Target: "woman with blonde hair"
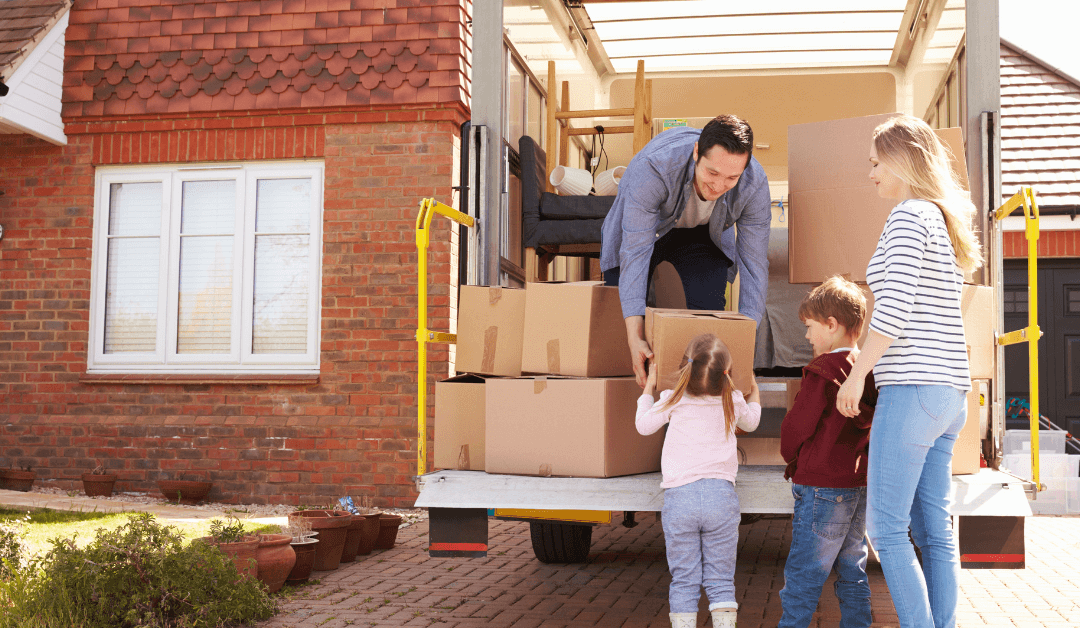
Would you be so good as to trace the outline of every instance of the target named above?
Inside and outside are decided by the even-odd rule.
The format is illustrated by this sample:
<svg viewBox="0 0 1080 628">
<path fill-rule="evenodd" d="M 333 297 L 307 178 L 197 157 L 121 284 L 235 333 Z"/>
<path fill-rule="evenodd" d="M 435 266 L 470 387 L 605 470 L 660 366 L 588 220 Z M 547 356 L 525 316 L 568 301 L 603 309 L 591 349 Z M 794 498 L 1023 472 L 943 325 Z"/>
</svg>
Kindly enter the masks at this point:
<svg viewBox="0 0 1080 628">
<path fill-rule="evenodd" d="M 867 340 L 847 379 L 837 394 L 837 410 L 850 418 L 858 414 L 866 375 L 872 370 L 879 393 L 868 456 L 867 536 L 877 551 L 902 628 L 954 627 L 958 594 L 959 554 L 951 523 L 950 502 L 952 453 L 955 441 L 966 420 L 965 396 L 971 386 L 960 300 L 965 270 L 980 267 L 983 259 L 972 224 L 975 209 L 953 173 L 947 149 L 926 122 L 906 115 L 888 120 L 875 130 L 870 152 L 871 176 L 880 196 L 900 201 L 891 211 L 867 270 L 867 280 L 875 299 Z M 907 533 L 923 552 L 921 570 Z"/>
</svg>

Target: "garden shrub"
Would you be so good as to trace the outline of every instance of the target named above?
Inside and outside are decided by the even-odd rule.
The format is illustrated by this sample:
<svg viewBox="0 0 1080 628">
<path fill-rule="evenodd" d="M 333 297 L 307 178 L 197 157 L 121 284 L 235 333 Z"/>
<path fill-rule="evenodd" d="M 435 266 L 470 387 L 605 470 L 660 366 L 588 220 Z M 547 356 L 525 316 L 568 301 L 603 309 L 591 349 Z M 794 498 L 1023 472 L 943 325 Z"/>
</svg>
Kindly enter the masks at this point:
<svg viewBox="0 0 1080 628">
<path fill-rule="evenodd" d="M 23 563 L 26 550 L 23 540 L 26 532 L 25 521 L 17 520 L 13 521 L 0 521 L 0 580 L 7 580 L 13 577 Z"/>
<path fill-rule="evenodd" d="M 0 586 L 0 607 L 7 607 L 0 619 L 0 628 L 45 628 L 56 625 L 110 628 L 118 627 L 193 628 L 216 627 L 268 618 L 274 614 L 275 604 L 259 581 L 239 575 L 232 561 L 215 548 L 201 542 L 184 543 L 182 536 L 174 528 L 157 523 L 151 515 L 143 513 L 131 517 L 127 523 L 115 530 L 98 530 L 95 539 L 84 548 L 78 548 L 72 539 L 54 539 L 50 550 L 45 557 L 32 562 L 23 576 Z"/>
</svg>

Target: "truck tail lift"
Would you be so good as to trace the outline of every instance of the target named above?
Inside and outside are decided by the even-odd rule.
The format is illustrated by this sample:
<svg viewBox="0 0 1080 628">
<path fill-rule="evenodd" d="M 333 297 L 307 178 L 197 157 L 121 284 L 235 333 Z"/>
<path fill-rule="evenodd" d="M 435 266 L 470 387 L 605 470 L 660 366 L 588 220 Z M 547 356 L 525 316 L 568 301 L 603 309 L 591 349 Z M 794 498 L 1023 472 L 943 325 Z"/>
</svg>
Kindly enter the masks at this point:
<svg viewBox="0 0 1080 628">
<path fill-rule="evenodd" d="M 455 343 L 457 335 L 430 331 L 427 326 L 427 253 L 431 218 L 437 213 L 468 227 L 477 226 L 473 218 L 432 199 L 422 201 L 415 234 L 419 256 L 419 317 L 417 335 L 419 353 L 417 507 L 429 508 L 429 554 L 434 557 L 482 557 L 488 554 L 488 517 L 529 522 L 534 554 L 544 563 L 584 562 L 588 558 L 593 526 L 611 523 L 611 512 L 623 512 L 623 526 L 635 526 L 634 513 L 662 511 L 661 473 L 608 478 L 538 477 L 491 474 L 481 471 L 445 470 L 427 473 L 427 381 L 426 346 L 428 342 Z M 991 381 L 992 405 L 980 398 L 980 406 L 991 406 L 993 415 L 982 435 L 989 448 L 984 450 L 992 465 L 974 474 L 953 476 L 954 493 L 953 514 L 958 517 L 958 533 L 962 568 L 1024 568 L 1024 516 L 1032 514 L 1027 499 L 1036 498 L 1039 489 L 1038 451 L 1037 342 L 1040 336 L 1035 306 L 1038 211 L 1033 190 L 1025 188 L 990 215 L 989 230 L 992 236 L 986 240 L 997 304 L 1002 303 L 1002 220 L 1016 209 L 1024 208 L 1029 258 L 1029 327 L 1004 334 L 1000 306 L 996 325 L 998 377 Z M 1006 345 L 1025 341 L 1029 343 L 1032 399 L 1032 481 L 996 469 L 1001 457 L 1003 418 L 1003 352 Z M 793 509 L 793 498 L 781 466 L 741 466 L 736 488 L 744 514 L 790 514 Z M 784 407 L 763 407 L 763 421 L 782 422 Z"/>
</svg>

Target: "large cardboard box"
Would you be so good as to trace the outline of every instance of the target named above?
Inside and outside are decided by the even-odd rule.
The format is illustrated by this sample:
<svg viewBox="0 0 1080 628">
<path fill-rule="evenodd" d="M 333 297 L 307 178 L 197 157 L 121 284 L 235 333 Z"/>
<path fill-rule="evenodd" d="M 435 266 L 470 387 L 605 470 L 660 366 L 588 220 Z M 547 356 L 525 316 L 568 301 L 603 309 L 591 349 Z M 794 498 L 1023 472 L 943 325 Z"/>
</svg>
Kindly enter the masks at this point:
<svg viewBox="0 0 1080 628">
<path fill-rule="evenodd" d="M 486 379 L 473 375 L 461 375 L 435 384 L 434 467 L 438 469 L 485 470 L 485 399 Z"/>
<path fill-rule="evenodd" d="M 523 333 L 526 295 L 524 290 L 500 287 L 461 286 L 459 300 L 458 335 L 455 368 L 459 372 L 514 377 L 521 376 Z"/>
<path fill-rule="evenodd" d="M 731 375 L 737 390 L 749 391 L 753 372 L 756 329 L 756 323 L 751 319 L 735 312 L 723 311 L 705 311 L 646 308 L 645 335 L 654 355 L 658 370 L 658 389 L 669 388 L 674 385 L 674 376 L 690 341 L 696 336 L 706 333 L 714 334 L 726 344 L 732 356 L 733 365 Z"/>
<path fill-rule="evenodd" d="M 527 373 L 588 377 L 614 377 L 632 375 L 633 370 L 619 296 L 618 288 L 605 286 L 598 282 L 578 282 L 574 283 L 529 283 L 526 290 L 525 320 L 522 363 L 522 370 Z"/>
<path fill-rule="evenodd" d="M 964 285 L 961 300 L 966 341 L 968 346 L 969 367 L 972 379 L 993 379 L 995 372 L 996 343 L 994 336 L 995 307 L 994 302 L 994 288 L 989 286 Z"/>
<path fill-rule="evenodd" d="M 885 114 L 865 117 L 788 126 L 789 244 L 789 283 L 820 283 L 832 275 L 841 274 L 856 282 L 866 282 L 866 269 L 890 211 L 896 204 L 897 200 L 880 198 L 869 176 L 870 164 L 868 160 L 873 131 L 879 124 L 899 114 Z M 944 129 L 936 132 L 957 158 L 952 163 L 965 188 L 968 181 L 961 133 L 959 129 Z"/>
<path fill-rule="evenodd" d="M 633 378 L 575 379 L 537 377 L 529 378 L 488 380 L 486 399 L 486 467 L 487 472 L 541 476 L 607 477 L 660 471 L 664 430 L 649 436 L 640 436 L 635 427 L 636 401 L 642 391 Z"/>
<path fill-rule="evenodd" d="M 982 436 L 987 425 L 988 415 L 985 395 L 988 389 L 980 380 L 972 379 L 972 390 L 967 393 L 967 418 L 964 426 L 957 438 L 954 448 L 952 467 L 952 475 L 977 473 L 981 467 L 980 460 L 982 449 Z"/>
</svg>

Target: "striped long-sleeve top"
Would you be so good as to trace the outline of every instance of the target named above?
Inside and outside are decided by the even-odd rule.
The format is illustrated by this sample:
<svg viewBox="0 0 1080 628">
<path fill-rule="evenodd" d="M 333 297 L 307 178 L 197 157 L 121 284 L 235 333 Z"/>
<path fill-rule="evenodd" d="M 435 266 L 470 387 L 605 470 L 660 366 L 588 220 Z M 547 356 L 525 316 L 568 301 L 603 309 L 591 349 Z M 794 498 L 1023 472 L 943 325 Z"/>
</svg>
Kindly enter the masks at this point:
<svg viewBox="0 0 1080 628">
<path fill-rule="evenodd" d="M 867 281 L 874 295 L 874 305 L 869 328 L 894 340 L 873 369 L 877 386 L 903 384 L 948 385 L 963 391 L 970 390 L 970 377 L 963 322 L 960 303 L 963 280 L 941 211 L 931 202 L 916 199 L 902 202 L 892 209 L 867 270 Z"/>
</svg>

